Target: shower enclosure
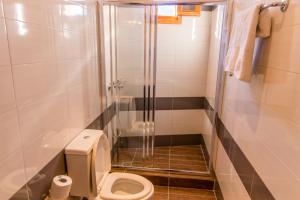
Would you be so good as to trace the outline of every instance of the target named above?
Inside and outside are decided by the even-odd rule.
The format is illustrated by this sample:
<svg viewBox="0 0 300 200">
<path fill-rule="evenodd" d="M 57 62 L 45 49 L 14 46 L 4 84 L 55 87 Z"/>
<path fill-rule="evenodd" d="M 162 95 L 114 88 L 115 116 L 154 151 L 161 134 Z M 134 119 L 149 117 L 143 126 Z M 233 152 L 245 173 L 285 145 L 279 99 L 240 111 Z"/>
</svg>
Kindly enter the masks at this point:
<svg viewBox="0 0 300 200">
<path fill-rule="evenodd" d="M 214 106 L 220 46 L 223 11 L 223 5 L 213 4 L 208 5 L 197 3 L 181 5 L 173 4 L 164 5 L 157 3 L 142 4 L 135 2 L 123 2 L 107 1 L 101 6 L 102 12 L 103 53 L 105 74 L 105 86 L 107 109 L 113 110 L 113 116 L 107 127 L 108 136 L 112 147 L 112 167 L 148 170 L 170 171 L 184 173 L 210 173 L 209 155 L 211 150 L 213 130 L 211 123 L 211 112 Z M 184 15 L 190 11 L 194 9 L 200 12 L 194 15 L 190 14 Z M 188 9 L 184 13 L 183 9 Z"/>
</svg>

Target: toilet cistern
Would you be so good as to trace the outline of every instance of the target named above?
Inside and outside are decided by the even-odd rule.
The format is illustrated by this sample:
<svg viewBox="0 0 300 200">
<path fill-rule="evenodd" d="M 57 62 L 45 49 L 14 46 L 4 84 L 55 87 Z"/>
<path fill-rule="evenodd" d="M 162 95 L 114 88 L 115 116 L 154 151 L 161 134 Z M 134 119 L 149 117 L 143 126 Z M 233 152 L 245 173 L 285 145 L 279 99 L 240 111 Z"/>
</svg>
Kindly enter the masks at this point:
<svg viewBox="0 0 300 200">
<path fill-rule="evenodd" d="M 75 196 L 86 197 L 90 200 L 94 199 L 103 200 L 151 200 L 154 192 L 154 186 L 150 181 L 143 177 L 135 174 L 111 172 L 111 158 L 110 153 L 111 149 L 107 138 L 104 132 L 100 130 L 94 130 L 86 129 L 79 134 L 65 149 L 65 151 L 67 162 L 68 175 L 72 178 L 73 184 L 69 195 Z"/>
</svg>

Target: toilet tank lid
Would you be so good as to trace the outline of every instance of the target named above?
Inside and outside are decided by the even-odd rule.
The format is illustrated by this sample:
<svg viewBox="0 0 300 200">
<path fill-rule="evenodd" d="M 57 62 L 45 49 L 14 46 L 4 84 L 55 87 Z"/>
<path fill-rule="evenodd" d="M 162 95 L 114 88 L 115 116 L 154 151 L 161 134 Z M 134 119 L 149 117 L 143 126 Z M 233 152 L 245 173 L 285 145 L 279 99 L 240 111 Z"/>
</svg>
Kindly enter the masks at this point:
<svg viewBox="0 0 300 200">
<path fill-rule="evenodd" d="M 103 131 L 99 130 L 85 129 L 74 139 L 72 141 L 65 149 L 65 154 L 72 155 L 88 155 L 91 151 L 93 148 L 94 144 L 95 144 L 98 142 L 101 135 L 104 134 Z"/>
</svg>

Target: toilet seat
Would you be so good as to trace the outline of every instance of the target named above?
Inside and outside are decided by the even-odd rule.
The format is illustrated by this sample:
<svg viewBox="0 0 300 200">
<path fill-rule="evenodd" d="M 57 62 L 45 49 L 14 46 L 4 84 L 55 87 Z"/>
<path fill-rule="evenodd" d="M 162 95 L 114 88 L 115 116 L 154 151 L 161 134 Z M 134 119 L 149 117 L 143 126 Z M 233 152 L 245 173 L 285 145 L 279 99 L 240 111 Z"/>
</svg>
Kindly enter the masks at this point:
<svg viewBox="0 0 300 200">
<path fill-rule="evenodd" d="M 106 200 L 140 200 L 146 198 L 150 194 L 152 195 L 154 189 L 152 184 L 150 181 L 143 177 L 138 175 L 126 173 L 112 172 L 114 173 L 111 173 L 106 177 L 102 187 L 101 186 L 100 194 L 100 198 Z M 127 187 L 127 191 L 123 192 L 115 192 L 112 190 L 117 189 L 119 188 L 125 190 L 123 186 Z M 139 191 L 129 191 L 133 189 L 134 188 Z M 131 186 L 135 185 L 134 186 L 136 187 L 129 187 Z"/>
</svg>

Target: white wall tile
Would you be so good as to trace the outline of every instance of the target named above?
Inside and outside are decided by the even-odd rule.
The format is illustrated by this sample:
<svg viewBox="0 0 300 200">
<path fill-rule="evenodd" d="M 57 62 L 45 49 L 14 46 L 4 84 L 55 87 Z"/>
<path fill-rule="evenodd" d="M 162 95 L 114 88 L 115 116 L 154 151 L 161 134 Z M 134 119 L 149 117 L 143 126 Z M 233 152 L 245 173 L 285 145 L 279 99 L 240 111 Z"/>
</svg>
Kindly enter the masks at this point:
<svg viewBox="0 0 300 200">
<path fill-rule="evenodd" d="M 11 71 L 11 67 L 9 66 L 5 66 L 7 67 L 0 67 L 0 89 L 1 87 L 0 94 L 0 112 L 6 111 L 16 106 L 15 99 L 14 91 L 13 80 Z"/>
<path fill-rule="evenodd" d="M 89 121 L 88 117 L 89 111 L 87 107 L 87 103 L 86 101 L 88 96 L 84 95 L 86 94 L 85 88 L 86 89 L 84 85 L 79 85 L 71 87 L 68 90 L 68 96 L 69 114 L 70 112 L 69 121 L 69 125 L 71 129 L 71 134 L 75 132 L 75 134 L 77 133 L 88 125 Z"/>
<path fill-rule="evenodd" d="M 159 97 L 168 97 L 173 96 L 174 92 L 173 91 L 174 88 L 173 87 L 174 84 L 173 81 L 169 81 L 169 82 L 162 83 L 158 83 L 156 86 L 156 95 Z"/>
<path fill-rule="evenodd" d="M 62 5 L 61 11 L 62 19 L 62 28 L 68 30 L 77 31 L 77 32 L 81 30 L 83 27 L 84 10 L 82 6 L 77 4 L 75 4 L 70 1 L 64 1 Z"/>
<path fill-rule="evenodd" d="M 249 200 L 251 199 L 243 185 L 235 169 L 227 155 L 220 141 L 217 138 L 217 159 L 215 168 L 215 172 L 224 198 L 229 200 L 234 199 L 245 200 Z"/>
<path fill-rule="evenodd" d="M 191 81 L 196 82 L 196 81 L 201 84 L 205 84 L 206 82 L 206 75 L 207 65 L 205 64 L 201 64 L 203 65 L 193 65 L 190 67 L 189 67 L 186 65 L 177 65 L 172 74 L 168 75 L 172 77 L 168 79 L 173 79 L 173 81 L 181 82 L 182 81 L 187 81 L 187 80 Z M 193 87 L 192 84 L 191 87 Z"/>
<path fill-rule="evenodd" d="M 8 46 L 7 33 L 5 24 L 5 20 L 0 18 L 0 47 L 1 45 L 0 54 L 0 67 L 3 66 L 9 65 L 10 63 L 9 51 Z"/>
<path fill-rule="evenodd" d="M 300 38 L 296 36 L 300 34 L 300 24 L 295 26 L 287 26 L 276 30 L 276 29 L 272 31 L 272 37 L 265 42 L 263 50 L 262 55 L 269 55 L 267 56 L 261 56 L 260 63 L 263 66 L 275 68 L 297 73 L 300 73 L 299 61 L 297 52 L 299 52 L 300 46 Z M 284 35 L 286 37 L 281 37 Z"/>
<path fill-rule="evenodd" d="M 18 114 L 16 109 L 12 109 L 12 110 L 5 112 L 1 112 L 0 117 L 1 140 L 0 151 L 0 160 L 1 160 L 21 147 L 21 140 L 19 130 L 18 118 Z"/>
<path fill-rule="evenodd" d="M 66 60 L 73 59 L 79 59 L 84 57 L 85 56 L 84 47 L 84 43 L 83 39 L 84 35 L 80 32 L 76 32 L 67 30 L 64 30 L 63 33 L 63 59 L 68 59 Z"/>
<path fill-rule="evenodd" d="M 44 62 L 49 61 L 54 59 L 54 49 L 53 45 L 52 40 L 53 31 L 49 29 L 44 28 L 40 25 L 31 24 L 18 21 L 6 20 L 9 41 L 11 54 L 12 64 L 25 64 L 39 62 Z"/>
<path fill-rule="evenodd" d="M 20 113 L 20 125 L 23 141 L 26 145 L 38 137 L 45 135 L 49 133 L 56 133 L 68 128 L 68 122 L 67 97 L 61 94 L 56 96 L 50 96 L 37 101 L 35 101 L 27 105 L 21 106 L 19 111 Z"/>
<path fill-rule="evenodd" d="M 0 169 L 0 198 L 4 200 L 4 199 L 8 199 L 26 183 L 24 165 L 24 161 L 22 153 L 22 149 L 18 149 L 18 150 L 11 154 L 7 155 L 7 157 L 5 160 L 1 160 Z"/>
<path fill-rule="evenodd" d="M 67 80 L 66 75 L 61 72 L 56 63 L 53 62 L 49 63 L 39 63 L 20 65 L 13 65 L 13 73 L 16 95 L 19 106 L 35 100 L 59 94 L 65 92 L 66 87 L 65 81 Z"/>
<path fill-rule="evenodd" d="M 3 4 L 2 0 L 0 0 L 0 16 L 1 18 L 4 17 L 3 8 Z"/>
<path fill-rule="evenodd" d="M 164 53 L 162 52 L 163 53 L 158 53 L 157 58 L 157 63 L 158 69 L 156 70 L 166 69 L 170 69 L 170 70 L 174 69 L 174 67 L 176 63 L 175 59 L 176 57 L 175 58 L 175 53 L 172 54 L 169 49 L 168 50 L 163 52 L 168 52 L 169 54 Z M 172 47 L 169 46 L 170 50 Z M 160 75 L 160 73 L 156 73 L 159 75 Z M 159 46 L 158 49 L 160 49 Z M 163 51 L 162 49 L 161 51 Z"/>
<path fill-rule="evenodd" d="M 45 5 L 44 1 L 32 0 L 23 0 L 25 1 L 19 0 L 3 0 L 5 16 L 6 18 L 20 21 L 25 22 L 33 23 L 43 25 L 47 24 L 46 23 L 46 12 Z"/>
<path fill-rule="evenodd" d="M 32 142 L 25 145 L 24 152 L 25 164 L 26 180 L 29 180 L 35 175 L 51 160 L 61 151 L 63 150 L 63 149 L 71 139 L 72 138 L 68 138 L 69 136 L 67 132 L 63 131 L 59 132 L 53 131 L 54 132 L 49 132 L 46 134 L 42 136 L 35 138 Z"/>
<path fill-rule="evenodd" d="M 172 111 L 170 110 L 160 110 L 155 112 L 155 128 L 156 134 L 161 135 L 172 134 Z"/>
<path fill-rule="evenodd" d="M 299 1 L 297 0 L 292 0 L 290 3 L 289 7 L 288 12 L 283 13 L 274 11 L 272 13 L 273 21 L 273 25 L 275 29 L 279 29 L 282 27 L 298 25 L 300 24 L 300 18 L 299 14 L 300 12 Z"/>
<path fill-rule="evenodd" d="M 197 134 L 202 133 L 202 128 L 203 118 L 205 114 L 205 111 L 201 110 L 173 110 L 172 113 L 172 133 L 176 134 L 189 133 L 187 134 L 199 133 Z"/>
<path fill-rule="evenodd" d="M 178 97 L 200 97 L 205 95 L 205 84 L 201 84 L 202 80 L 198 79 L 200 80 L 182 80 L 174 81 L 173 87 L 174 86 L 173 92 L 173 96 Z"/>
<path fill-rule="evenodd" d="M 170 69 L 160 68 L 158 70 L 157 68 L 157 73 L 156 80 L 157 86 L 161 86 L 159 85 L 167 83 L 172 83 L 176 80 L 178 79 L 175 78 L 176 72 L 174 69 Z M 168 89 L 172 90 L 175 88 L 171 87 Z"/>
<path fill-rule="evenodd" d="M 51 28 L 59 30 L 62 30 L 62 16 L 61 12 L 62 8 L 62 2 L 59 0 L 44 0 L 46 16 L 46 25 Z"/>
</svg>

